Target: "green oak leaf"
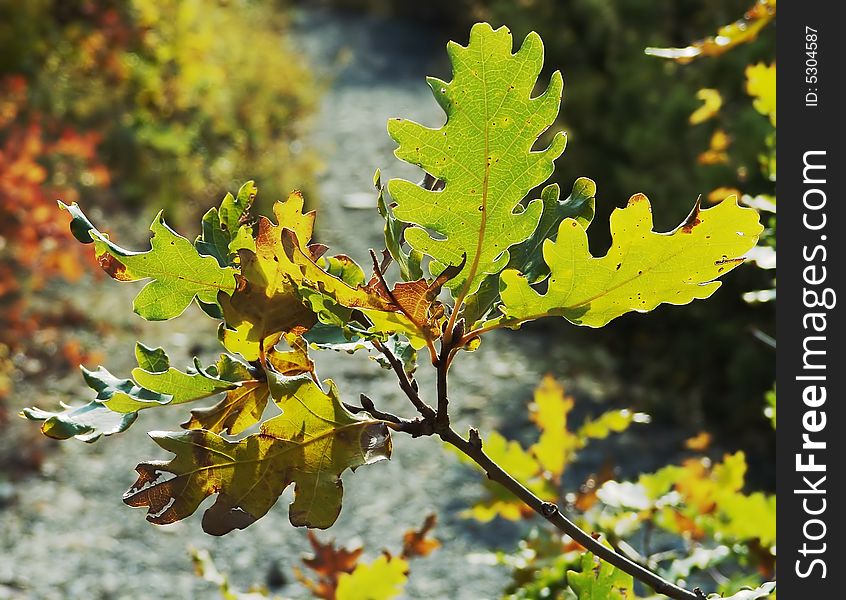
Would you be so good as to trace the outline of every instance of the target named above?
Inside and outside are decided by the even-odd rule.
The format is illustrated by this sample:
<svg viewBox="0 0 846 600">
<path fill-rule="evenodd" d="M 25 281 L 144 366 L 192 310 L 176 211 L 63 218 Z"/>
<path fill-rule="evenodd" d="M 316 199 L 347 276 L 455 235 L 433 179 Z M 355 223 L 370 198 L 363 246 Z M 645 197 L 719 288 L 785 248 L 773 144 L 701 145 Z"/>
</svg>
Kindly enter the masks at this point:
<svg viewBox="0 0 846 600">
<path fill-rule="evenodd" d="M 511 257 L 508 266 L 521 272 L 532 284 L 544 278 L 550 271 L 542 257 L 542 247 L 545 240 L 550 239 L 554 241 L 561 222 L 567 218 L 575 219 L 586 231 L 592 221 L 595 211 L 596 184 L 588 178 L 581 177 L 574 183 L 570 195 L 563 200 L 559 200 L 560 189 L 556 183 L 546 186 L 542 191 L 543 211 L 538 226 L 530 238 L 510 250 Z"/>
<path fill-rule="evenodd" d="M 638 194 L 630 199 L 626 208 L 614 210 L 611 217 L 612 247 L 604 257 L 595 258 L 589 253 L 586 231 L 576 219 L 566 219 L 559 224 L 557 240 L 543 242 L 543 257 L 550 270 L 546 293 L 539 293 L 516 269 L 502 272 L 500 291 L 503 315 L 497 323 L 515 328 L 524 322 L 547 316 L 561 316 L 576 324 L 599 328 L 617 317 L 630 311 L 647 312 L 664 303 L 680 305 L 711 296 L 721 284 L 716 279 L 740 264 L 744 253 L 753 248 L 762 229 L 757 211 L 740 207 L 732 197 L 709 209 L 701 210 L 698 202 L 686 220 L 674 230 L 664 234 L 654 232 L 650 205 L 645 196 Z"/>
<path fill-rule="evenodd" d="M 164 371 L 152 372 L 139 367 L 132 370 L 132 377 L 137 383 L 147 389 L 160 393 L 166 393 L 172 396 L 171 405 L 180 404 L 200 399 L 233 389 L 236 385 L 232 382 L 213 377 L 199 369 L 195 372 L 187 373 L 171 367 Z"/>
<path fill-rule="evenodd" d="M 633 583 L 632 576 L 612 565 L 601 560 L 590 552 L 586 552 L 582 555 L 580 572 L 572 571 L 567 571 L 567 581 L 569 586 L 576 594 L 578 600 L 634 600 Z"/>
<path fill-rule="evenodd" d="M 412 248 L 432 257 L 437 262 L 433 272 L 440 272 L 444 265 L 457 265 L 466 257 L 463 269 L 448 285 L 458 299 L 476 291 L 487 274 L 500 272 L 509 262 L 509 248 L 528 239 L 537 227 L 543 209 L 541 201 L 532 201 L 525 208 L 520 204 L 529 191 L 549 178 L 553 171 L 553 161 L 563 153 L 567 136 L 558 132 L 545 150 L 532 151 L 540 135 L 554 122 L 558 114 L 563 83 L 560 72 L 553 73 L 546 92 L 532 98 L 543 63 L 543 45 L 537 33 L 529 33 L 516 55 L 512 53 L 512 36 L 505 26 L 494 31 L 487 23 L 474 24 L 466 48 L 450 41 L 447 48 L 453 67 L 453 80 L 447 83 L 431 77 L 427 81 L 448 119 L 442 128 L 431 129 L 405 119 L 391 119 L 387 131 L 398 144 L 396 157 L 420 167 L 443 184 L 443 189 L 430 190 L 405 180 L 394 179 L 388 182 L 388 191 L 396 203 L 395 218 L 413 225 L 405 230 L 405 239 Z"/>
<path fill-rule="evenodd" d="M 200 254 L 211 256 L 215 258 L 221 267 L 234 266 L 234 252 L 230 250 L 230 246 L 243 227 L 247 228 L 243 223 L 256 196 L 258 191 L 253 181 L 248 181 L 239 190 L 236 197 L 227 192 L 219 207 L 212 207 L 203 215 L 201 234 L 193 243 Z"/>
<path fill-rule="evenodd" d="M 62 404 L 63 410 L 58 412 L 45 411 L 36 407 L 24 408 L 20 414 L 27 419 L 44 422 L 41 429 L 44 434 L 55 439 L 64 440 L 73 437 L 81 441 L 91 443 L 103 436 L 108 436 L 125 431 L 135 422 L 139 410 L 152 407 L 165 405 L 171 402 L 172 396 L 166 393 L 158 393 L 140 386 L 130 379 L 120 379 L 101 366 L 94 372 L 81 367 L 83 377 L 88 386 L 97 393 L 95 399 L 82 406 L 71 406 Z"/>
<path fill-rule="evenodd" d="M 151 348 L 137 341 L 135 349 L 135 354 L 139 367 L 152 373 L 158 373 L 167 371 L 170 367 L 170 360 L 163 348 Z"/>
<path fill-rule="evenodd" d="M 150 251 L 136 252 L 124 249 L 110 241 L 107 235 L 93 228 L 86 232 L 95 245 L 96 258 L 105 272 L 118 281 L 134 281 L 150 279 L 135 299 L 133 306 L 136 313 L 148 320 L 166 320 L 179 316 L 195 298 L 201 303 L 216 304 L 218 292 L 230 294 L 235 290 L 235 270 L 229 267 L 221 267 L 213 257 L 200 255 L 190 242 L 177 234 L 165 224 L 160 211 L 150 227 L 153 234 Z M 71 227 L 78 239 L 85 241 L 80 228 L 91 224 L 76 204 L 69 206 L 59 203 L 62 208 L 69 211 L 73 217 Z"/>
<path fill-rule="evenodd" d="M 62 405 L 65 410 L 58 412 L 45 411 L 36 407 L 25 408 L 21 411 L 21 415 L 30 420 L 45 422 L 41 427 L 42 433 L 48 437 L 59 440 L 64 440 L 73 437 L 81 441 L 91 443 L 103 436 L 108 436 L 124 431 L 131 426 L 138 416 L 138 412 L 122 413 L 111 411 L 98 401 L 92 401 L 85 405 L 77 407 Z"/>
<path fill-rule="evenodd" d="M 242 374 L 249 380 L 255 379 L 246 366 L 239 363 L 241 371 L 231 366 L 235 361 L 223 355 L 216 366 L 204 369 L 195 361 L 194 373 L 185 373 L 172 368 L 168 357 L 162 348 L 152 349 L 138 342 L 135 352 L 139 367 L 133 370 L 133 379 L 121 379 L 101 366 L 92 371 L 81 367 L 84 380 L 96 394 L 95 399 L 82 406 L 62 405 L 63 411 L 51 412 L 34 407 L 22 409 L 21 415 L 31 420 L 44 421 L 41 432 L 50 437 L 63 440 L 73 437 L 85 442 L 93 442 L 101 437 L 123 432 L 135 422 L 139 411 L 149 408 L 181 404 L 194 401 L 226 391 L 237 391 L 241 386 Z M 217 377 L 218 372 L 226 377 Z"/>
<path fill-rule="evenodd" d="M 294 500 L 288 510 L 292 525 L 326 529 L 334 523 L 340 511 L 342 498 L 341 472 L 390 457 L 391 448 L 390 432 L 384 422 L 353 416 L 342 406 L 333 383 L 327 379 L 328 393 L 324 391 L 307 375 L 289 378 L 269 373 L 269 385 L 273 398 L 284 413 L 265 422 L 259 432 L 234 443 L 208 431 L 154 432 L 150 434 L 159 446 L 175 455 L 173 460 L 142 463 L 137 466 L 138 479 L 124 496 L 124 502 L 131 506 L 148 508 L 148 521 L 158 524 L 174 523 L 193 514 L 206 497 L 217 494 L 215 502 L 204 514 L 203 529 L 213 535 L 223 535 L 235 529 L 243 529 L 264 515 L 291 483 L 295 485 Z"/>
</svg>

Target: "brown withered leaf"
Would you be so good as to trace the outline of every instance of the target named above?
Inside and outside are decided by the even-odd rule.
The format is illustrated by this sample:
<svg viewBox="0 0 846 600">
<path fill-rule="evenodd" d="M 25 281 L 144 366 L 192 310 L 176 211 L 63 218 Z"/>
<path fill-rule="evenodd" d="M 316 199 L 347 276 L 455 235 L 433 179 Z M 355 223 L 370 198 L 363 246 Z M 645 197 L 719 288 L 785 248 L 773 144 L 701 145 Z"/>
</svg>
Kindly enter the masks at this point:
<svg viewBox="0 0 846 600">
<path fill-rule="evenodd" d="M 288 260 L 301 267 L 301 279 L 296 283 L 329 298 L 340 306 L 359 311 L 371 321 L 370 333 L 385 334 L 399 333 L 407 337 L 416 350 L 440 335 L 440 320 L 443 315 L 443 306 L 436 300 L 443 285 L 463 268 L 463 264 L 445 269 L 435 280 L 420 279 L 415 281 L 398 283 L 390 291 L 380 277 L 374 276 L 366 285 L 352 285 L 347 281 L 321 268 L 300 242 L 296 231 L 283 229 L 282 240 Z"/>
<path fill-rule="evenodd" d="M 325 543 L 321 542 L 313 532 L 309 531 L 307 536 L 314 553 L 312 557 L 302 559 L 303 564 L 317 575 L 316 579 L 309 578 L 299 569 L 295 569 L 295 576 L 302 584 L 310 590 L 315 597 L 325 600 L 335 600 L 339 576 L 343 573 L 350 573 L 355 570 L 363 550 L 361 546 L 351 549 L 336 546 L 333 538 Z"/>
<path fill-rule="evenodd" d="M 403 548 L 400 556 L 405 559 L 415 557 L 423 557 L 427 556 L 441 545 L 437 539 L 428 536 L 436 524 L 437 518 L 434 513 L 429 513 L 420 528 L 406 531 L 403 536 Z"/>
</svg>

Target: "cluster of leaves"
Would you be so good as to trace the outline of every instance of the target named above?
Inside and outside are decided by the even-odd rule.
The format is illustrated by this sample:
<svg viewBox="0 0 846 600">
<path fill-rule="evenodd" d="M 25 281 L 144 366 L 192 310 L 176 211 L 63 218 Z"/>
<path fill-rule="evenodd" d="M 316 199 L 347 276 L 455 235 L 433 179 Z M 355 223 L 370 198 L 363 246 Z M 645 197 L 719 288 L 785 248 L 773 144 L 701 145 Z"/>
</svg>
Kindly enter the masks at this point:
<svg viewBox="0 0 846 600">
<path fill-rule="evenodd" d="M 620 410 L 609 411 L 570 431 L 566 421 L 575 401 L 548 375 L 535 391 L 529 417 L 539 430 L 539 440 L 527 449 L 495 432 L 483 442 L 487 454 L 539 497 L 547 502 L 568 504 L 576 512 L 585 529 L 600 533 L 615 547 L 624 549 L 671 581 L 686 582 L 693 574 L 695 581 L 722 563 L 734 573 L 719 580 L 720 591 L 732 591 L 743 585 L 757 585 L 774 575 L 776 498 L 772 495 L 743 492 L 747 467 L 743 452 L 728 454 L 717 464 L 704 455 L 697 455 L 653 473 L 643 474 L 634 481 L 617 481 L 611 468 L 590 476 L 575 494 L 565 492 L 561 476 L 587 442 L 626 430 L 630 424 L 648 422 L 646 415 Z M 587 564 L 579 545 L 547 528 L 534 530 L 515 555 L 499 555 L 496 559 L 514 568 L 514 583 L 509 596 L 515 599 L 542 598 L 587 598 L 572 579 L 571 570 Z M 500 487 L 488 482 L 486 496 L 464 514 L 484 523 L 496 517 L 513 520 L 537 517 Z M 631 576 L 613 573 L 613 566 L 603 563 L 603 578 L 609 585 L 619 577 L 627 577 L 627 593 L 620 598 L 633 598 Z M 703 433 L 687 441 L 687 447 L 698 454 L 709 449 L 710 435 Z M 754 566 L 759 575 L 749 575 L 737 565 Z M 649 538 L 660 539 L 661 549 L 653 549 Z M 553 590 L 558 596 L 541 592 Z M 597 598 L 617 598 L 614 594 Z"/>
<path fill-rule="evenodd" d="M 302 564 L 311 574 L 295 568 L 296 578 L 317 598 L 323 600 L 391 600 L 401 594 L 408 577 L 410 559 L 427 556 L 440 546 L 440 542 L 429 535 L 436 524 L 435 514 L 429 514 L 420 528 L 406 531 L 403 535 L 402 547 L 398 556 L 384 549 L 379 557 L 368 563 L 360 561 L 365 548 L 359 546 L 352 548 L 338 547 L 333 540 L 321 542 L 314 533 L 308 531 L 308 540 L 314 556 L 302 558 Z M 266 598 L 283 600 L 280 596 L 272 595 L 263 587 L 253 586 L 246 592 L 240 592 L 232 587 L 227 577 L 219 571 L 207 551 L 193 550 L 192 557 L 197 575 L 217 586 L 224 600 L 256 600 Z"/>
<path fill-rule="evenodd" d="M 0 42 L 4 53 L 0 70 L 25 76 L 31 88 L 28 102 L 61 123 L 94 127 L 103 136 L 99 157 L 112 171 L 112 194 L 123 201 L 168 206 L 176 219 L 196 215 L 219 190 L 233 185 L 247 165 L 273 194 L 308 184 L 318 161 L 301 147 L 303 121 L 314 109 L 317 93 L 312 74 L 285 38 L 285 16 L 268 4 L 244 0 L 210 4 L 200 0 L 116 3 L 109 0 L 41 0 L 4 11 Z"/>
<path fill-rule="evenodd" d="M 251 216 L 256 187 L 250 182 L 204 215 L 201 235 L 193 243 L 171 230 L 160 214 L 153 220 L 151 248 L 141 252 L 123 249 L 95 227 L 76 204 L 63 206 L 71 215 L 71 229 L 79 241 L 92 245 L 98 265 L 118 282 L 148 281 L 134 301 L 134 311 L 149 321 L 179 317 L 193 302 L 220 323 L 219 340 L 226 351 L 214 365 L 175 370 L 163 349 L 136 345 L 138 368 L 122 380 L 102 368 L 83 372 L 96 397 L 87 404 L 55 412 L 27 408 L 23 416 L 42 422 L 42 431 L 51 437 L 89 441 L 126 430 L 142 410 L 220 397 L 215 405 L 194 410 L 179 432 L 151 432 L 152 439 L 175 458 L 138 464 L 138 479 L 123 497 L 128 505 L 147 508 L 149 522 L 164 524 L 187 518 L 211 495 L 216 499 L 203 516 L 204 531 L 219 536 L 248 526 L 267 513 L 287 486 L 295 485 L 289 515 L 292 525 L 328 528 L 342 509 L 341 473 L 391 456 L 391 430 L 450 438 L 446 379 L 450 364 L 462 350 L 474 350 L 485 333 L 546 317 L 561 317 L 577 325 L 601 327 L 620 315 L 710 297 L 720 285 L 718 278 L 740 264 L 762 230 L 757 213 L 729 199 L 706 210 L 697 203 L 676 230 L 655 233 L 649 200 L 639 193 L 611 215 L 611 249 L 601 258 L 590 254 L 586 230 L 594 214 L 594 183 L 580 178 L 567 198 L 560 200 L 558 186 L 548 185 L 534 201 L 529 194 L 552 175 L 554 161 L 564 151 L 565 135 L 557 132 L 543 149 L 534 149 L 540 135 L 555 121 L 561 101 L 562 75 L 555 71 L 545 92 L 533 97 L 544 58 L 540 37 L 531 33 L 515 54 L 509 30 L 479 23 L 471 29 L 469 45 L 448 44 L 454 74 L 450 83 L 430 77 L 428 83 L 448 119 L 438 130 L 402 119 L 389 120 L 388 131 L 398 144 L 396 155 L 427 172 L 422 186 L 395 178 L 384 187 L 376 176 L 377 204 L 385 221 L 385 249 L 380 259 L 373 251 L 371 276 L 348 255 L 329 255 L 326 245 L 312 243 L 315 212 L 304 212 L 303 196 L 296 192 L 273 206 L 274 219 Z M 624 429 L 637 416 L 619 412 L 604 415 L 566 436 L 567 401 L 549 380 L 538 400 L 536 417 L 545 430 L 529 453 L 495 436 L 487 441 L 507 459 L 512 452 L 541 489 L 560 476 L 571 454 L 588 440 Z M 308 354 L 325 349 L 379 353 L 421 416 L 413 421 L 380 412 L 366 396 L 359 407 L 343 401 L 331 380 L 320 382 Z M 417 350 L 427 352 L 437 372 L 439 393 L 437 412 L 421 399 L 415 378 Z M 393 263 L 398 265 L 399 282 L 388 282 Z"/>
</svg>

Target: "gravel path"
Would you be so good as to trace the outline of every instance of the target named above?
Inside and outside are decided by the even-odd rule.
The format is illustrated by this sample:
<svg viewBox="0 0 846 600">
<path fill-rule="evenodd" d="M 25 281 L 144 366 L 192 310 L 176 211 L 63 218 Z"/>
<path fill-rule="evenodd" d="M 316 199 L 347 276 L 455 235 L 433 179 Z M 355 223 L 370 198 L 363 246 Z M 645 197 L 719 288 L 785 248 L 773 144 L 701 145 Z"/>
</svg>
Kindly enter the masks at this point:
<svg viewBox="0 0 846 600">
<path fill-rule="evenodd" d="M 238 586 L 267 582 L 269 572 L 280 571 L 289 582 L 274 591 L 287 597 L 306 597 L 291 571 L 308 548 L 305 531 L 292 528 L 286 520 L 290 489 L 267 516 L 246 530 L 217 539 L 201 533 L 199 512 L 183 522 L 164 527 L 149 525 L 140 511 L 123 506 L 119 496 L 134 480 L 133 466 L 141 459 L 166 457 L 144 434 L 151 429 L 174 428 L 186 411 L 178 409 L 149 411 L 125 434 L 90 445 L 67 441 L 49 453 L 41 474 L 6 486 L 5 508 L 0 503 L 0 598 L 123 600 L 217 598 L 214 588 L 192 575 L 188 547 L 206 548 Z M 316 63 L 336 65 L 312 132 L 328 167 L 321 180 L 320 240 L 367 265 L 367 247 L 380 247 L 381 227 L 374 210 L 353 208 L 372 198 L 372 172 L 382 166 L 383 175 L 419 179 L 416 169 L 401 165 L 392 155 L 394 144 L 384 130 L 387 117 L 403 115 L 436 127 L 443 119 L 423 79 L 427 73 L 449 76 L 443 57 L 443 46 L 436 34 L 410 25 L 328 13 L 299 14 L 294 22 L 306 51 Z M 457 516 L 483 492 L 478 475 L 462 465 L 435 440 L 395 437 L 394 459 L 345 474 L 345 504 L 337 524 L 320 538 L 334 537 L 342 544 L 364 543 L 368 560 L 384 548 L 398 550 L 402 530 L 417 526 L 428 512 L 436 511 L 441 519 L 434 534 L 444 543 L 431 557 L 414 561 L 406 597 L 480 600 L 497 597 L 508 579 L 508 571 L 473 559 L 473 553 L 512 548 L 526 526 L 500 523 L 486 527 Z M 510 337 L 505 334 L 487 340 L 476 354 L 463 357 L 452 374 L 457 423 L 463 430 L 469 423 L 486 429 L 496 425 L 508 436 L 532 436 L 524 408 L 539 377 L 549 370 L 578 391 L 583 411 L 602 399 L 605 357 L 585 355 L 585 350 L 552 343 L 536 335 Z M 108 369 L 125 374 L 130 367 L 132 339 L 166 347 L 178 366 L 195 352 L 208 361 L 218 349 L 194 345 L 215 340 L 214 324 L 194 309 L 169 325 L 141 323 L 128 308 L 135 289 L 108 281 L 91 285 L 97 293 L 75 301 L 93 314 L 116 316 L 116 329 L 102 341 Z M 409 414 L 390 375 L 365 357 L 328 354 L 319 356 L 320 374 L 334 378 L 349 399 L 364 391 L 392 410 Z M 59 399 L 76 403 L 86 398 L 76 375 L 65 379 L 19 385 L 15 403 L 49 406 Z M 631 452 L 632 439 L 623 437 L 615 447 L 620 454 Z M 587 457 L 586 470 L 603 457 Z M 17 430 L 28 425 L 16 422 L 11 427 Z M 422 389 L 431 398 L 430 386 Z"/>
</svg>

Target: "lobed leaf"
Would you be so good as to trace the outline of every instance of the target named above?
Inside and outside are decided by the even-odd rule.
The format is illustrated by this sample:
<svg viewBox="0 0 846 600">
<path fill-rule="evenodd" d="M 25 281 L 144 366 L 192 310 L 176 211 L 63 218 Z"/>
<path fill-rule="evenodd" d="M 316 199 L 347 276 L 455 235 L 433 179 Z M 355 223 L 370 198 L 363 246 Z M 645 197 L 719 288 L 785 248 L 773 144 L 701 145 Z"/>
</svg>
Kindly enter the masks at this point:
<svg viewBox="0 0 846 600">
<path fill-rule="evenodd" d="M 388 124 L 389 135 L 399 144 L 395 156 L 420 167 L 443 185 L 443 189 L 429 190 L 399 178 L 389 181 L 387 189 L 396 203 L 395 218 L 412 225 L 404 233 L 410 247 L 435 259 L 434 273 L 438 273 L 447 265 L 457 265 L 467 258 L 460 272 L 447 285 L 460 298 L 477 291 L 486 275 L 499 272 L 509 263 L 509 248 L 528 239 L 536 228 L 542 212 L 542 202 L 533 200 L 525 208 L 520 204 L 530 190 L 545 181 L 553 172 L 553 161 L 563 152 L 566 138 L 562 132 L 555 135 L 546 150 L 531 151 L 539 136 L 553 123 L 558 113 L 563 85 L 560 72 L 553 73 L 548 89 L 538 97 L 531 97 L 543 64 L 543 45 L 537 33 L 529 34 L 516 54 L 512 54 L 512 34 L 504 27 L 494 30 L 486 23 L 474 24 L 466 48 L 451 41 L 446 48 L 453 66 L 453 80 L 448 83 L 429 77 L 428 82 L 447 119 L 443 127 L 434 130 L 404 119 L 391 119 Z"/>
<path fill-rule="evenodd" d="M 378 169 L 374 176 L 374 185 L 378 191 L 377 202 L 378 211 L 385 221 L 384 233 L 385 241 L 385 249 L 398 265 L 402 280 L 407 281 L 421 279 L 423 275 L 421 264 L 423 256 L 419 251 L 413 249 L 406 251 L 403 247 L 405 240 L 405 230 L 409 225 L 397 219 L 393 213 L 394 206 L 387 203 L 384 196 L 384 188 L 381 182 L 381 175 Z"/>
<path fill-rule="evenodd" d="M 550 184 L 541 191 L 543 210 L 539 223 L 533 234 L 525 241 L 511 248 L 508 268 L 519 270 L 531 283 L 536 283 L 549 274 L 549 268 L 543 260 L 541 249 L 545 240 L 551 238 L 554 242 L 560 223 L 567 218 L 574 218 L 585 230 L 591 224 L 595 211 L 595 202 L 596 186 L 592 180 L 582 177 L 575 181 L 569 196 L 563 200 L 559 200 L 560 190 L 558 184 Z M 462 314 L 469 324 L 477 324 L 483 320 L 500 299 L 499 288 L 499 274 L 486 276 L 477 292 L 468 297 Z"/>
<path fill-rule="evenodd" d="M 586 232 L 575 219 L 566 219 L 560 223 L 557 240 L 544 242 L 543 257 L 550 270 L 547 292 L 541 293 L 532 288 L 529 281 L 514 269 L 502 273 L 500 293 L 503 301 L 501 324 L 516 328 L 523 322 L 547 316 L 561 316 L 576 324 L 600 328 L 616 317 L 631 311 L 648 312 L 662 303 L 679 305 L 710 296 L 721 284 L 715 279 L 741 264 L 742 255 L 754 246 L 762 230 L 756 210 L 739 207 L 734 199 L 729 199 L 710 209 L 701 210 L 698 202 L 684 223 L 671 232 L 663 234 L 652 231 L 651 207 L 645 196 L 638 194 L 631 198 L 626 208 L 615 210 L 611 217 L 612 247 L 604 257 L 596 258 L 589 253 Z"/>
<path fill-rule="evenodd" d="M 79 240 L 85 242 L 89 239 L 94 244 L 96 258 L 105 272 L 118 281 L 152 280 L 140 291 L 133 304 L 135 312 L 147 320 L 166 320 L 179 316 L 195 298 L 201 303 L 212 305 L 217 302 L 218 293 L 231 294 L 235 289 L 235 270 L 229 267 L 221 267 L 213 257 L 200 255 L 190 242 L 177 234 L 164 223 L 161 211 L 150 226 L 152 232 L 151 249 L 145 252 L 135 252 L 124 249 L 110 241 L 107 235 L 93 227 L 83 234 L 82 228 L 91 224 L 75 202 L 70 206 L 60 203 L 61 207 L 72 215 L 71 229 Z"/>
<path fill-rule="evenodd" d="M 418 349 L 440 336 L 440 323 L 444 313 L 443 307 L 437 300 L 441 287 L 462 267 L 447 267 L 439 276 L 432 280 L 421 279 L 414 281 L 397 283 L 390 291 L 381 279 L 374 276 L 366 285 L 349 283 L 360 279 L 357 275 L 347 281 L 320 267 L 315 260 L 304 251 L 294 231 L 285 229 L 282 233 L 282 240 L 288 260 L 300 267 L 301 275 L 297 283 L 302 286 L 300 294 L 308 297 L 311 308 L 321 314 L 334 311 L 334 305 L 361 312 L 370 322 L 370 328 L 356 332 L 363 337 L 369 332 L 380 336 L 399 333 L 407 337 L 414 348 Z M 334 324 L 347 327 L 352 319 L 340 314 L 334 319 Z M 327 298 L 332 302 L 326 305 Z"/>
<path fill-rule="evenodd" d="M 229 390 L 219 402 L 210 407 L 191 410 L 191 418 L 181 426 L 186 429 L 202 429 L 217 433 L 237 435 L 256 424 L 260 421 L 266 407 L 270 394 L 266 373 L 247 368 L 223 355 L 220 359 L 239 366 L 234 369 L 230 368 L 221 368 L 221 378 L 235 382 L 238 386 Z M 289 335 L 285 337 L 292 349 L 288 351 L 280 351 L 274 347 L 267 355 L 267 362 L 277 374 L 288 376 L 308 374 L 314 379 L 314 364 L 308 356 L 306 342 L 300 337 Z"/>
<path fill-rule="evenodd" d="M 25 408 L 21 414 L 31 420 L 43 421 L 42 433 L 56 439 L 76 438 L 91 443 L 101 437 L 123 432 L 135 422 L 139 411 L 149 408 L 174 405 L 191 402 L 223 392 L 235 395 L 240 394 L 255 378 L 246 366 L 223 355 L 216 365 L 204 370 L 195 359 L 194 372 L 183 372 L 170 367 L 170 360 L 162 348 L 153 349 L 137 342 L 135 352 L 139 367 L 133 370 L 133 379 L 120 379 L 101 366 L 93 371 L 81 367 L 84 379 L 89 387 L 97 393 L 94 400 L 82 406 L 63 406 L 63 410 L 56 413 L 35 408 Z M 257 418 L 244 427 L 254 424 L 261 415 L 260 411 Z"/>
<path fill-rule="evenodd" d="M 325 528 L 334 524 L 341 508 L 342 488 L 340 477 L 342 471 L 389 457 L 391 450 L 390 434 L 384 422 L 356 417 L 344 409 L 330 380 L 328 394 L 306 375 L 290 378 L 268 373 L 270 393 L 284 413 L 265 422 L 259 432 L 234 443 L 210 431 L 156 432 L 149 434 L 159 446 L 175 455 L 173 460 L 142 463 L 137 466 L 138 480 L 125 494 L 124 501 L 131 506 L 148 508 L 148 521 L 158 524 L 173 523 L 193 514 L 205 498 L 216 494 L 216 500 L 204 514 L 203 529 L 213 535 L 223 535 L 235 529 L 243 529 L 264 515 L 290 483 L 295 485 L 295 496 L 288 513 L 292 525 Z"/>
</svg>

